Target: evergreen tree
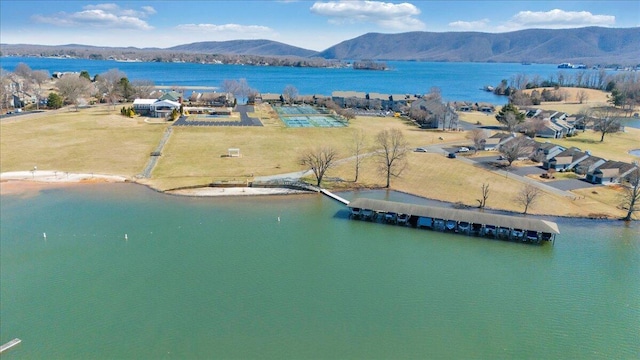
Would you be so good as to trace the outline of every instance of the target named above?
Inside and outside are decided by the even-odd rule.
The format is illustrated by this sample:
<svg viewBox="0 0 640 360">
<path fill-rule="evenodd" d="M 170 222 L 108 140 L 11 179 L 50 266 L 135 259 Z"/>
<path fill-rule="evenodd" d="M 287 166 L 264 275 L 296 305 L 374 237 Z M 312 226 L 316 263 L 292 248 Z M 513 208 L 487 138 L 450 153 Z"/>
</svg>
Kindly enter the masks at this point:
<svg viewBox="0 0 640 360">
<path fill-rule="evenodd" d="M 52 92 L 53 93 L 50 93 L 47 99 L 47 105 L 49 108 L 56 109 L 61 108 L 63 105 L 63 100 L 61 96 L 57 94 Z"/>
<path fill-rule="evenodd" d="M 515 126 L 525 121 L 525 114 L 520 111 L 517 106 L 512 103 L 508 103 L 507 105 L 503 106 L 496 116 L 497 121 L 507 126 L 508 130 L 513 131 Z"/>
</svg>

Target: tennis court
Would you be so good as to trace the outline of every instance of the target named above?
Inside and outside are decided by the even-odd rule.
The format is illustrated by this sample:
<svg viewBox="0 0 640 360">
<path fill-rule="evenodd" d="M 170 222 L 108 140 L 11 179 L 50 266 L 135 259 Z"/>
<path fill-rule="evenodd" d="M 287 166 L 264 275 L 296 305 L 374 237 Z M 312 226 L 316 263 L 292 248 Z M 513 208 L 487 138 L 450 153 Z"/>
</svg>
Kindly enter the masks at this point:
<svg viewBox="0 0 640 360">
<path fill-rule="evenodd" d="M 342 121 L 325 111 L 321 111 L 311 106 L 279 106 L 274 108 L 280 118 L 287 127 L 299 128 L 304 127 L 344 127 L 347 125 Z"/>
</svg>

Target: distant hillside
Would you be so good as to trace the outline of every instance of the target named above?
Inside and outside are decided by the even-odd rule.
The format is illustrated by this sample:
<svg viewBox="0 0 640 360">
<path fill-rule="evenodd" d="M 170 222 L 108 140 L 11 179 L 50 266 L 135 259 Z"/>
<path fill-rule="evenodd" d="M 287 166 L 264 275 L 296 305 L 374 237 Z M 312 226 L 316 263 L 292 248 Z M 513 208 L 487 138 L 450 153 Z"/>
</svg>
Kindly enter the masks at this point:
<svg viewBox="0 0 640 360">
<path fill-rule="evenodd" d="M 640 61 L 640 28 L 614 28 L 586 27 L 588 28 L 550 30 L 546 29 L 532 29 L 506 33 L 452 32 L 441 33 L 427 32 L 412 32 L 396 34 L 369 33 L 341 43 L 322 51 L 319 56 L 329 59 L 411 60 L 424 61 L 500 62 L 523 62 L 554 63 L 567 62 L 593 64 L 618 64 L 637 65 Z"/>
<path fill-rule="evenodd" d="M 171 47 L 166 50 L 185 52 L 192 52 L 206 54 L 226 54 L 268 56 L 281 56 L 310 57 L 315 56 L 318 52 L 293 46 L 278 42 L 267 40 L 235 40 L 231 41 L 217 41 L 199 42 Z"/>
<path fill-rule="evenodd" d="M 143 61 L 171 61 L 267 64 L 278 66 L 295 66 L 332 67 L 342 65 L 335 60 L 395 60 L 469 62 L 490 62 L 583 63 L 587 65 L 613 65 L 636 66 L 640 64 L 640 28 L 612 28 L 588 27 L 575 29 L 532 29 L 506 33 L 454 32 L 437 33 L 433 32 L 413 32 L 394 34 L 369 33 L 333 46 L 320 53 L 270 40 L 245 40 L 200 42 L 176 46 L 167 49 L 122 47 L 100 47 L 75 44 L 56 46 L 17 44 L 0 44 L 0 51 L 3 56 L 67 56 L 94 59 L 139 59 Z"/>
</svg>

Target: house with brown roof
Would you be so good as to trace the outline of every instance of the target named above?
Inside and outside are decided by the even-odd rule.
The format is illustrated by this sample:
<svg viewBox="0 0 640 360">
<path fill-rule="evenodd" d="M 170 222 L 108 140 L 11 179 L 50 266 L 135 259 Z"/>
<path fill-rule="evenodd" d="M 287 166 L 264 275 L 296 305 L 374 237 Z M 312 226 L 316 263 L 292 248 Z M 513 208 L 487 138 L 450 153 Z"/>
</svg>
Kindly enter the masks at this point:
<svg viewBox="0 0 640 360">
<path fill-rule="evenodd" d="M 577 148 L 573 147 L 568 149 L 567 149 L 549 159 L 542 162 L 542 167 L 547 170 L 552 169 L 559 171 L 563 171 L 572 169 L 573 167 L 581 161 L 586 159 L 589 155 Z"/>
<path fill-rule="evenodd" d="M 608 184 L 619 183 L 623 178 L 631 173 L 636 167 L 636 165 L 617 161 L 608 161 L 586 175 L 586 180 L 594 184 Z"/>
<path fill-rule="evenodd" d="M 567 149 L 559 145 L 548 142 L 541 143 L 536 141 L 537 145 L 536 150 L 533 158 L 538 161 L 543 162 L 550 159 Z"/>
<path fill-rule="evenodd" d="M 588 173 L 592 172 L 601 165 L 607 161 L 604 159 L 599 157 L 593 156 L 587 151 L 586 153 L 589 155 L 587 158 L 581 161 L 574 166 L 574 170 L 576 174 L 581 175 L 585 175 Z"/>
</svg>

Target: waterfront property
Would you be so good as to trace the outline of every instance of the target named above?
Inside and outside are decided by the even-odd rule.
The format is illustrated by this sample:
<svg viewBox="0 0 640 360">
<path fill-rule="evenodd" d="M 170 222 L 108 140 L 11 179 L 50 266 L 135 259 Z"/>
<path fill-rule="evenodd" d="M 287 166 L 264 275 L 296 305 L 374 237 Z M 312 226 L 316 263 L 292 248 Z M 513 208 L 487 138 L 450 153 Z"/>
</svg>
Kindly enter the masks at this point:
<svg viewBox="0 0 640 360">
<path fill-rule="evenodd" d="M 373 221 L 378 221 L 391 224 L 406 225 L 418 228 L 476 236 L 538 244 L 544 241 L 554 241 L 559 231 L 557 224 L 550 221 L 521 217 L 484 213 L 474 211 L 417 205 L 373 199 L 360 198 L 352 201 L 347 205 L 350 209 L 352 218 Z"/>
<path fill-rule="evenodd" d="M 170 100 L 150 99 L 135 99 L 133 103 L 133 107 L 136 113 L 147 116 L 162 118 L 166 118 L 171 114 L 173 110 L 177 110 L 180 109 L 181 103 Z"/>
</svg>

